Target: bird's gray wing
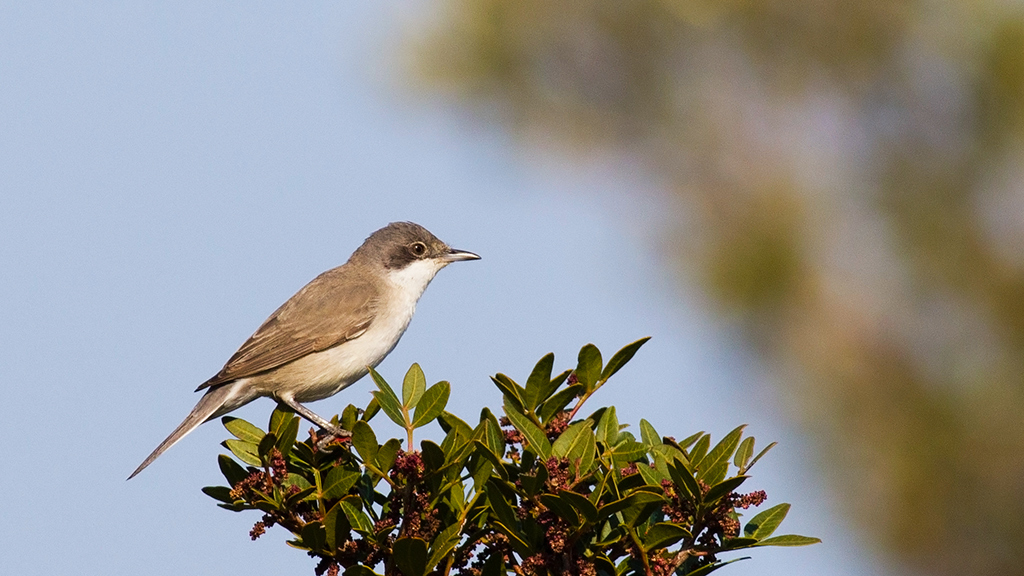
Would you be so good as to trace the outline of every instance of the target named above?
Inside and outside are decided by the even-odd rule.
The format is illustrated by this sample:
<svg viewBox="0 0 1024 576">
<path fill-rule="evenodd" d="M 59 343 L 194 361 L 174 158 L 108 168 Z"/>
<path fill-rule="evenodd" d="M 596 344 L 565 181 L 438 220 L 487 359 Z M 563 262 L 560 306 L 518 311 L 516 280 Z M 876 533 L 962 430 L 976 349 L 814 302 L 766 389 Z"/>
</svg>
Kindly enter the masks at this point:
<svg viewBox="0 0 1024 576">
<path fill-rule="evenodd" d="M 337 281 L 339 276 L 345 276 L 344 266 L 323 273 L 308 284 L 274 312 L 228 361 L 219 373 L 201 385 L 198 390 L 268 371 L 309 354 L 327 349 L 358 337 L 369 327 L 379 303 L 379 291 L 376 284 L 349 274 L 344 282 Z"/>
</svg>

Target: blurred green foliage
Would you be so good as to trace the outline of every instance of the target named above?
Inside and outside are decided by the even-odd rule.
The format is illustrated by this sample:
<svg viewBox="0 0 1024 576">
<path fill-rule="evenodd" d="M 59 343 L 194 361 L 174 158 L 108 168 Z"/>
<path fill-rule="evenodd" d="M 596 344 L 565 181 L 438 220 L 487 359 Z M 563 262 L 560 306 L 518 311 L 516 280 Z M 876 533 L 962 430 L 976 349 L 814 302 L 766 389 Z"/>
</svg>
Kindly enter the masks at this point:
<svg viewBox="0 0 1024 576">
<path fill-rule="evenodd" d="M 740 511 L 763 504 L 765 492 L 738 493 L 751 468 L 775 443 L 755 453 L 754 437 L 743 438 L 743 425 L 712 445 L 710 435 L 699 432 L 682 441 L 660 436 L 651 424 L 641 419 L 638 438 L 618 422 L 615 407 L 602 407 L 583 419 L 575 418 L 585 402 L 634 356 L 647 337 L 626 346 L 604 364 L 599 349 L 589 344 L 580 351 L 576 368 L 553 376 L 554 355 L 542 357 L 523 386 L 501 373 L 491 379 L 502 392 L 505 416 L 499 419 L 485 407 L 475 428 L 445 409 L 451 386 L 443 381 L 427 387 L 423 372 L 415 363 L 404 378 L 401 398 L 379 374 L 371 372 L 378 389 L 364 412 L 351 405 L 333 422 L 352 433 L 343 441 L 311 431 L 308 441 L 296 441 L 300 419 L 284 407 L 274 411 L 266 432 L 237 417 L 222 419 L 234 438 L 223 443 L 235 456 L 220 455 L 219 464 L 229 486 L 206 487 L 203 491 L 231 511 L 259 510 L 264 514 L 249 533 L 254 540 L 277 524 L 293 533 L 289 544 L 319 560 L 317 575 L 371 576 L 377 568 L 388 576 L 497 575 L 668 576 L 705 575 L 741 558 L 724 561 L 718 555 L 765 546 L 801 546 L 818 542 L 818 538 L 774 534 L 791 507 L 781 503 L 753 515 L 741 530 Z M 407 432 L 406 445 L 394 437 L 381 444 L 369 421 L 380 411 Z M 446 434 L 441 444 L 423 440 L 419 450 L 412 450 L 414 431 L 436 420 Z"/>
<path fill-rule="evenodd" d="M 719 303 L 722 315 L 740 320 L 750 343 L 778 373 L 794 414 L 814 434 L 832 479 L 866 538 L 900 564 L 934 575 L 1024 575 L 1024 569 L 1024 325 L 1024 9 L 1017 3 L 778 0 L 497 1 L 449 0 L 414 47 L 419 76 L 510 126 L 528 141 L 538 133 L 570 153 L 618 152 L 644 165 L 661 182 L 668 182 L 680 211 L 678 229 L 667 231 L 666 252 Z"/>
</svg>

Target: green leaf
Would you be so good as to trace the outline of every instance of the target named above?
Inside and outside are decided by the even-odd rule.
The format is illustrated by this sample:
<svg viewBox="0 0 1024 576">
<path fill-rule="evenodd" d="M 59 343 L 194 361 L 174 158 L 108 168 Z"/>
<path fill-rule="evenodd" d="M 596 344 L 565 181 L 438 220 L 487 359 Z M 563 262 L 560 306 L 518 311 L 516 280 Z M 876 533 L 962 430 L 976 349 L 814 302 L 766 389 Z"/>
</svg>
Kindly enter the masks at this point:
<svg viewBox="0 0 1024 576">
<path fill-rule="evenodd" d="M 561 373 L 557 375 L 552 378 L 549 386 L 552 390 L 556 389 L 567 380 L 568 376 L 572 373 L 572 369 L 566 369 Z"/>
<path fill-rule="evenodd" d="M 757 544 L 758 540 L 754 538 L 737 537 L 739 538 L 725 538 L 722 545 L 722 551 L 731 550 L 737 550 L 751 547 Z"/>
<path fill-rule="evenodd" d="M 532 497 L 542 490 L 548 477 L 547 467 L 543 466 L 537 466 L 535 475 L 523 474 L 519 476 L 522 486 L 528 496 Z"/>
<path fill-rule="evenodd" d="M 710 446 L 710 434 L 703 434 L 696 443 L 694 447 L 689 454 L 689 459 L 695 466 L 704 459 Z"/>
<path fill-rule="evenodd" d="M 641 419 L 640 424 L 641 436 L 643 443 L 650 447 L 662 445 L 661 437 L 658 434 L 653 426 L 645 419 Z"/>
<path fill-rule="evenodd" d="M 300 422 L 300 418 L 294 417 L 285 422 L 281 428 L 276 434 L 277 440 L 275 444 L 278 449 L 285 458 L 289 456 L 297 438 Z"/>
<path fill-rule="evenodd" d="M 360 476 L 359 472 L 347 469 L 341 466 L 334 466 L 327 474 L 322 483 L 322 497 L 326 500 L 334 500 L 344 498 L 356 483 Z"/>
<path fill-rule="evenodd" d="M 819 538 L 796 535 L 783 535 L 766 539 L 759 542 L 754 546 L 804 546 L 822 542 Z"/>
<path fill-rule="evenodd" d="M 585 432 L 584 437 L 584 443 L 573 449 L 568 455 L 570 462 L 577 468 L 578 472 L 581 477 L 586 476 L 592 469 L 596 460 L 597 449 L 596 438 L 592 430 L 588 427 Z"/>
<path fill-rule="evenodd" d="M 447 454 L 445 466 L 461 467 L 465 466 L 466 461 L 474 454 L 476 443 L 470 438 L 460 437 L 459 443 L 455 444 L 453 450 Z"/>
<path fill-rule="evenodd" d="M 637 506 L 644 505 L 648 503 L 665 503 L 665 496 L 660 490 L 656 492 L 649 489 L 649 487 L 641 487 L 629 494 L 631 506 Z"/>
<path fill-rule="evenodd" d="M 445 454 L 445 465 L 451 464 L 471 441 L 473 431 L 469 429 L 468 434 L 462 427 L 456 427 L 451 429 L 442 442 L 441 447 Z"/>
<path fill-rule="evenodd" d="M 484 408 L 481 415 L 481 420 L 486 420 L 486 424 L 483 442 L 486 447 L 499 459 L 503 457 L 505 452 L 505 436 L 496 417 L 491 413 L 489 409 Z"/>
<path fill-rule="evenodd" d="M 676 445 L 680 450 L 685 452 L 692 445 L 705 434 L 702 430 L 688 437 L 681 442 L 677 443 Z"/>
<path fill-rule="evenodd" d="M 301 490 L 305 490 L 313 487 L 312 485 L 303 475 L 295 473 L 288 473 L 285 483 L 286 486 L 297 486 Z"/>
<path fill-rule="evenodd" d="M 661 444 L 653 447 L 652 451 L 656 454 L 663 456 L 668 461 L 675 461 L 688 462 L 688 461 L 684 453 L 676 447 L 669 444 Z"/>
<path fill-rule="evenodd" d="M 442 448 L 435 443 L 429 440 L 423 440 L 421 443 L 421 451 L 427 473 L 433 472 L 443 467 L 445 459 L 445 454 Z"/>
<path fill-rule="evenodd" d="M 614 464 L 618 467 L 624 467 L 643 458 L 647 453 L 647 447 L 643 444 L 634 441 L 626 440 L 613 447 L 610 453 Z"/>
<path fill-rule="evenodd" d="M 366 514 L 357 507 L 348 499 L 344 499 L 338 502 L 352 527 L 365 536 L 371 536 L 373 533 L 373 526 Z"/>
<path fill-rule="evenodd" d="M 444 529 L 436 536 L 432 544 L 432 549 L 429 560 L 426 567 L 427 571 L 433 570 L 444 558 L 448 554 L 458 545 L 462 537 L 461 533 L 462 523 L 455 522 Z"/>
<path fill-rule="evenodd" d="M 667 469 L 664 477 L 658 469 L 638 462 L 637 467 L 638 472 L 641 476 L 646 484 L 650 486 L 660 486 L 661 480 L 668 478 Z M 656 457 L 665 459 L 659 455 Z"/>
<path fill-rule="evenodd" d="M 220 508 L 234 512 L 242 512 L 240 511 L 255 509 L 254 507 L 247 504 L 239 503 L 220 503 L 215 504 Z"/>
<path fill-rule="evenodd" d="M 339 421 L 339 425 L 342 429 L 350 431 L 359 417 L 359 411 L 354 405 L 350 404 L 343 409 Z M 371 400 L 372 402 L 376 402 L 375 400 Z"/>
<path fill-rule="evenodd" d="M 222 454 L 218 456 L 218 464 L 221 471 L 230 486 L 233 487 L 239 482 L 249 476 L 249 473 L 230 457 Z"/>
<path fill-rule="evenodd" d="M 425 391 L 418 400 L 412 424 L 413 428 L 419 428 L 429 423 L 443 413 L 449 399 L 451 389 L 450 384 L 446 381 L 442 381 L 435 384 Z"/>
<path fill-rule="evenodd" d="M 203 493 L 220 502 L 231 504 L 235 502 L 235 500 L 230 494 L 232 489 L 225 486 L 208 486 L 201 489 Z"/>
<path fill-rule="evenodd" d="M 284 495 L 284 508 L 290 508 L 295 506 L 304 501 L 314 501 L 316 498 L 316 488 L 311 486 L 304 489 L 301 489 L 297 492 L 289 492 Z"/>
<path fill-rule="evenodd" d="M 333 550 L 349 538 L 351 526 L 340 504 L 335 504 L 325 516 L 323 522 L 326 534 L 326 542 L 328 550 Z"/>
<path fill-rule="evenodd" d="M 291 459 L 297 463 L 303 465 L 307 468 L 315 467 L 317 461 L 317 457 L 314 453 L 309 443 L 310 442 L 298 442 L 292 446 Z"/>
<path fill-rule="evenodd" d="M 649 529 L 644 537 L 644 551 L 649 552 L 655 549 L 668 547 L 682 539 L 692 537 L 690 531 L 681 525 L 671 523 L 659 522 Z"/>
<path fill-rule="evenodd" d="M 550 379 L 541 396 L 542 397 L 541 404 L 544 405 L 548 399 L 552 398 L 555 393 L 562 384 L 567 380 L 568 376 L 572 373 L 572 369 L 568 369 Z"/>
<path fill-rule="evenodd" d="M 398 568 L 404 576 L 423 576 L 427 570 L 428 550 L 428 545 L 425 540 L 418 538 L 411 538 L 407 537 L 396 540 L 392 546 L 392 558 Z"/>
<path fill-rule="evenodd" d="M 273 434 L 279 438 L 282 437 L 284 431 L 290 423 L 292 419 L 296 417 L 294 411 L 289 407 L 283 404 L 279 403 L 271 415 L 269 423 L 268 434 Z"/>
<path fill-rule="evenodd" d="M 372 396 L 379 404 L 384 412 L 390 420 L 404 429 L 407 424 L 404 416 L 399 405 L 390 400 L 385 393 L 378 390 L 379 391 L 371 391 Z"/>
<path fill-rule="evenodd" d="M 720 463 L 723 462 L 728 462 L 739 443 L 743 431 L 746 426 L 745 424 L 736 428 L 730 432 L 701 460 L 694 460 L 697 469 L 701 473 L 701 479 L 703 479 L 703 474 Z"/>
<path fill-rule="evenodd" d="M 714 485 L 724 480 L 728 472 L 729 465 L 729 461 L 723 461 L 703 473 L 703 477 L 701 479 L 706 483 L 710 485 Z"/>
<path fill-rule="evenodd" d="M 265 435 L 257 447 L 257 453 L 261 458 L 261 462 L 265 463 L 268 462 L 271 450 L 276 447 L 277 439 L 276 435 L 270 431 L 267 435 Z"/>
<path fill-rule="evenodd" d="M 471 439 L 483 442 L 487 435 L 487 423 L 485 419 L 481 418 L 476 427 L 472 431 L 471 436 L 470 434 Z"/>
<path fill-rule="evenodd" d="M 523 556 L 531 556 L 533 552 L 532 548 L 527 542 L 524 536 L 510 527 L 501 522 L 494 522 L 495 526 L 505 535 L 516 552 Z"/>
<path fill-rule="evenodd" d="M 326 543 L 326 532 L 322 524 L 318 522 L 309 522 L 302 527 L 301 533 L 301 537 L 303 545 L 308 547 L 312 550 L 317 551 L 323 550 Z"/>
<path fill-rule="evenodd" d="M 401 441 L 392 437 L 380 447 L 375 458 L 376 465 L 382 472 L 387 473 L 393 466 L 397 458 L 397 454 L 401 447 Z"/>
<path fill-rule="evenodd" d="M 577 422 L 567 427 L 556 439 L 552 446 L 552 455 L 558 458 L 566 457 L 575 450 L 581 452 L 586 443 L 586 435 L 590 430 L 592 422 L 587 420 L 581 422 Z"/>
<path fill-rule="evenodd" d="M 504 374 L 499 373 L 490 378 L 503 394 L 504 398 L 515 406 L 517 410 L 521 412 L 525 411 L 524 402 L 520 392 L 521 388 L 517 384 Z"/>
<path fill-rule="evenodd" d="M 465 507 L 465 488 L 463 482 L 459 481 L 450 486 L 452 487 L 446 491 L 448 502 L 452 510 L 461 514 L 461 512 Z M 489 463 L 485 463 L 489 468 Z"/>
<path fill-rule="evenodd" d="M 610 560 L 608 556 L 602 553 L 598 553 L 593 556 L 593 559 L 598 575 L 604 575 L 615 576 L 616 574 L 615 564 Z"/>
<path fill-rule="evenodd" d="M 423 395 L 426 389 L 426 380 L 423 372 L 418 363 L 413 363 L 405 376 L 403 384 L 403 405 L 408 411 L 416 407 L 420 399 Z"/>
<path fill-rule="evenodd" d="M 480 576 L 506 576 L 508 571 L 504 563 L 504 554 L 499 553 L 489 555 L 484 563 Z"/>
<path fill-rule="evenodd" d="M 652 503 L 665 501 L 662 497 L 651 492 L 641 491 L 637 491 L 625 497 L 602 506 L 598 511 L 598 520 L 603 519 L 627 509 L 635 506 L 642 507 Z"/>
<path fill-rule="evenodd" d="M 579 384 L 568 387 L 551 396 L 548 400 L 543 403 L 538 413 L 542 420 L 546 422 L 550 420 L 553 416 L 564 409 L 574 399 L 584 392 L 584 387 Z"/>
<path fill-rule="evenodd" d="M 754 443 L 755 439 L 751 436 L 742 440 L 735 454 L 733 463 L 738 468 L 740 473 L 742 474 L 746 471 L 745 468 L 750 459 L 753 454 Z"/>
<path fill-rule="evenodd" d="M 540 546 L 546 537 L 544 529 L 536 522 L 523 522 L 519 527 L 524 540 L 532 547 Z"/>
<path fill-rule="evenodd" d="M 369 370 L 371 376 L 379 390 L 373 392 L 373 396 L 390 419 L 402 428 L 406 427 L 405 417 L 402 412 L 402 406 L 396 394 L 386 381 L 372 367 Z"/>
<path fill-rule="evenodd" d="M 711 487 L 705 496 L 704 500 L 707 505 L 712 506 L 725 496 L 734 490 L 746 480 L 750 476 L 739 476 L 727 479 Z"/>
<path fill-rule="evenodd" d="M 527 381 L 524 394 L 522 400 L 526 409 L 531 412 L 535 409 L 553 393 L 554 389 L 550 388 L 551 380 L 551 373 L 553 368 L 554 354 L 550 353 L 542 358 L 535 366 L 530 375 Z"/>
<path fill-rule="evenodd" d="M 625 346 L 613 355 L 605 367 L 600 377 L 601 381 L 606 381 L 619 370 L 623 366 L 630 361 L 639 348 L 648 341 L 651 337 L 645 337 Z"/>
<path fill-rule="evenodd" d="M 705 576 L 710 573 L 732 563 L 750 559 L 750 557 L 742 557 L 724 562 L 709 564 L 703 566 L 695 570 L 685 573 L 685 576 Z"/>
<path fill-rule="evenodd" d="M 599 423 L 605 412 L 607 411 L 608 407 L 600 407 L 588 416 L 587 419 L 590 419 L 592 422 Z"/>
<path fill-rule="evenodd" d="M 545 432 L 541 429 L 528 418 L 506 405 L 505 410 L 506 415 L 515 428 L 525 437 L 528 448 L 536 454 L 546 459 L 550 457 L 552 448 L 550 443 L 547 438 Z"/>
<path fill-rule="evenodd" d="M 621 512 L 623 523 L 630 527 L 641 523 L 647 520 L 650 515 L 664 504 L 664 498 L 662 495 L 644 491 L 633 492 L 630 506 Z"/>
<path fill-rule="evenodd" d="M 756 456 L 753 459 L 747 466 L 744 472 L 747 471 L 772 448 L 777 445 L 777 442 L 772 442 L 767 446 Z"/>
<path fill-rule="evenodd" d="M 590 419 L 570 425 L 556 440 L 552 447 L 552 455 L 561 458 L 566 458 L 574 471 L 578 471 L 580 475 L 588 473 L 596 458 L 596 440 L 592 427 L 593 423 Z"/>
<path fill-rule="evenodd" d="M 597 426 L 596 433 L 597 441 L 601 442 L 607 448 L 613 446 L 617 440 L 619 432 L 619 425 L 614 405 L 610 406 L 603 413 Z"/>
<path fill-rule="evenodd" d="M 356 486 L 357 495 L 349 495 L 342 500 L 349 502 L 358 509 L 363 509 L 364 503 L 368 504 L 379 500 L 378 496 L 374 489 L 375 483 L 372 473 L 364 471 L 364 472 L 357 481 Z"/>
<path fill-rule="evenodd" d="M 599 508 L 598 519 L 602 519 L 617 513 L 629 507 L 632 503 L 631 497 L 628 496 L 623 498 L 613 501 Z"/>
<path fill-rule="evenodd" d="M 260 441 L 265 434 L 265 432 L 252 424 L 242 419 L 228 416 L 222 417 L 222 423 L 227 430 L 238 439 L 256 444 Z"/>
<path fill-rule="evenodd" d="M 379 576 L 378 574 L 369 568 L 363 565 L 357 564 L 345 569 L 342 576 Z"/>
<path fill-rule="evenodd" d="M 788 514 L 791 506 L 787 503 L 782 503 L 762 511 L 749 520 L 744 529 L 744 536 L 755 538 L 759 540 L 763 540 L 771 536 Z"/>
<path fill-rule="evenodd" d="M 497 520 L 503 523 L 508 527 L 515 527 L 517 519 L 512 507 L 505 498 L 503 493 L 496 483 L 496 481 L 492 481 L 487 484 L 486 490 L 487 500 Z"/>
<path fill-rule="evenodd" d="M 473 442 L 479 448 L 476 454 L 483 459 L 489 461 L 491 465 L 488 469 L 488 474 L 492 471 L 503 479 L 507 479 L 507 473 L 500 458 L 493 453 L 481 440 L 474 439 Z M 479 484 L 476 473 L 474 471 L 474 488 Z M 481 463 L 477 466 L 483 466 Z"/>
<path fill-rule="evenodd" d="M 257 445 L 253 443 L 234 439 L 227 439 L 222 444 L 234 454 L 241 461 L 252 466 L 261 467 L 262 463 L 259 456 Z"/>
<path fill-rule="evenodd" d="M 473 433 L 473 428 L 468 425 L 465 421 L 459 418 L 450 412 L 444 411 L 438 418 L 438 422 L 445 434 L 449 434 L 452 429 L 457 429 L 460 435 L 467 438 L 471 437 Z"/>
<path fill-rule="evenodd" d="M 373 430 L 365 421 L 357 421 L 353 427 L 351 440 L 352 444 L 356 449 L 364 462 L 372 464 L 375 462 L 379 446 L 377 439 Z"/>
<path fill-rule="evenodd" d="M 376 398 L 371 398 L 360 419 L 368 422 L 381 410 L 380 405 Z M 349 430 L 351 428 L 345 428 Z"/>
<path fill-rule="evenodd" d="M 553 494 L 544 493 L 539 496 L 541 503 L 562 519 L 569 523 L 570 526 L 575 527 L 580 524 L 580 518 L 572 505 L 567 501 Z"/>
<path fill-rule="evenodd" d="M 567 490 L 560 490 L 559 497 L 570 504 L 577 512 L 589 522 L 595 522 L 598 515 L 598 511 L 594 504 L 589 501 L 586 496 Z"/>
<path fill-rule="evenodd" d="M 617 445 L 627 442 L 638 444 L 642 446 L 636 439 L 634 435 L 630 432 L 625 430 L 620 430 L 617 438 L 614 443 Z M 624 425 L 619 424 L 623 428 L 628 427 L 628 424 Z"/>
<path fill-rule="evenodd" d="M 670 460 L 662 453 L 656 451 L 654 454 L 654 463 L 660 479 L 670 479 L 669 466 L 669 461 L 673 462 L 676 460 Z M 671 448 L 667 446 L 663 445 L 665 448 Z M 673 447 L 672 450 L 676 450 Z"/>
<path fill-rule="evenodd" d="M 578 363 L 575 371 L 578 380 L 584 387 L 587 392 L 592 392 L 596 387 L 601 378 L 602 360 L 600 352 L 596 346 L 592 344 L 586 344 L 580 351 L 578 357 Z"/>
<path fill-rule="evenodd" d="M 703 493 L 692 473 L 679 461 L 669 464 L 669 472 L 675 486 L 684 494 L 688 494 L 699 505 L 703 500 Z"/>
</svg>

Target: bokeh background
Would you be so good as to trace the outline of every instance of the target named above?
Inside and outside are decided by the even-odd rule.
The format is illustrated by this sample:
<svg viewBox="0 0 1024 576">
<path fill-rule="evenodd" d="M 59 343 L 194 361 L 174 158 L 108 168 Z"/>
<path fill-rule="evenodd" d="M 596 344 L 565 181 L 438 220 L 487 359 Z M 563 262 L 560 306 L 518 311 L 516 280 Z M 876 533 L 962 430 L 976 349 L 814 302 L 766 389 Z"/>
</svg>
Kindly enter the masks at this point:
<svg viewBox="0 0 1024 576">
<path fill-rule="evenodd" d="M 1024 12 L 1017 2 L 893 2 L 605 0 L 549 1 L 448 0 L 443 2 L 176 3 L 0 2 L 0 384 L 5 406 L 0 421 L 0 556 L 9 574 L 312 574 L 313 562 L 285 546 L 279 528 L 250 543 L 252 517 L 219 510 L 198 488 L 220 482 L 215 459 L 225 433 L 216 423 L 203 426 L 130 483 L 123 480 L 197 401 L 191 390 L 211 375 L 272 310 L 318 272 L 342 263 L 367 234 L 392 220 L 412 220 L 485 259 L 443 270 L 424 297 L 408 334 L 379 370 L 393 381 L 418 361 L 430 379 L 453 382 L 453 411 L 468 419 L 500 397 L 486 377 L 498 370 L 523 379 L 539 356 L 554 350 L 558 367 L 572 366 L 579 346 L 593 341 L 607 353 L 643 335 L 655 337 L 594 401 L 617 406 L 625 422 L 647 417 L 663 434 L 724 433 L 741 422 L 762 442 L 781 441 L 753 472 L 770 501 L 794 504 L 783 530 L 824 538 L 816 547 L 766 551 L 724 570 L 736 574 L 939 575 L 1024 575 Z M 370 400 L 368 381 L 312 407 L 327 414 Z M 260 400 L 239 413 L 262 425 L 273 405 Z"/>
</svg>

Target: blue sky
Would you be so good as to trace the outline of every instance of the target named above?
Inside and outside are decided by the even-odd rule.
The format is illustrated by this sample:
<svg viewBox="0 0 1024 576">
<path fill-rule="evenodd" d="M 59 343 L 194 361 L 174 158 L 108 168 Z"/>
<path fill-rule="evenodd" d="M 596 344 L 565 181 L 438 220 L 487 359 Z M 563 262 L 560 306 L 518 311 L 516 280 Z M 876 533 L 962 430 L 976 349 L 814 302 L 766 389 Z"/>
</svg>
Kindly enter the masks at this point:
<svg viewBox="0 0 1024 576">
<path fill-rule="evenodd" d="M 623 159 L 562 157 L 517 143 L 501 129 L 439 97 L 415 92 L 402 80 L 403 32 L 424 15 L 394 2 L 273 4 L 175 3 L 2 2 L 0 8 L 0 319 L 0 384 L 6 408 L 0 422 L 0 447 L 6 457 L 0 487 L 7 501 L 0 515 L 0 555 L 9 574 L 312 574 L 313 561 L 282 543 L 287 533 L 278 527 L 254 543 L 246 535 L 258 517 L 221 511 L 198 489 L 222 482 L 215 461 L 225 432 L 216 422 L 202 426 L 130 483 L 123 480 L 199 399 L 191 390 L 214 373 L 267 315 L 317 273 L 342 263 L 367 234 L 393 220 L 416 220 L 454 246 L 480 253 L 484 260 L 451 266 L 434 279 L 404 339 L 378 370 L 396 382 L 412 362 L 420 362 L 429 381 L 452 381 L 452 411 L 469 419 L 500 396 L 487 377 L 498 370 L 523 379 L 540 356 L 553 350 L 558 368 L 570 367 L 580 346 L 593 341 L 607 354 L 642 335 L 654 338 L 593 402 L 616 405 L 623 422 L 647 417 L 661 433 L 682 436 L 703 428 L 718 436 L 744 421 L 761 442 L 782 442 L 755 470 L 754 484 L 769 491 L 769 503 L 794 503 L 785 531 L 821 536 L 826 543 L 812 548 L 758 551 L 754 559 L 726 569 L 730 574 L 883 574 L 843 525 L 813 464 L 813 448 L 786 421 L 766 375 L 665 266 L 658 233 L 672 213 L 642 171 Z M 325 416 L 369 400 L 370 383 L 363 380 L 337 397 L 311 405 Z M 273 405 L 258 400 L 237 414 L 263 425 Z"/>
</svg>

